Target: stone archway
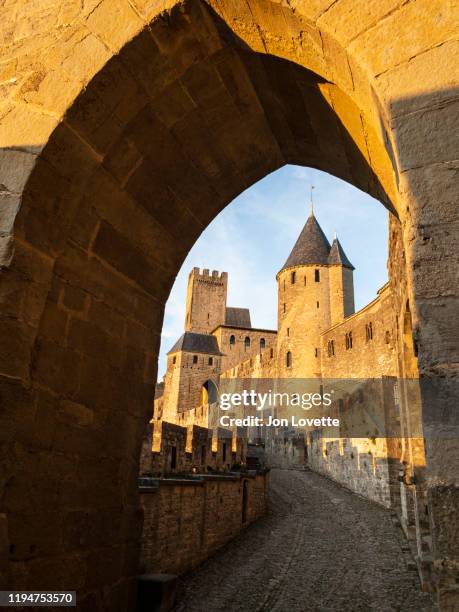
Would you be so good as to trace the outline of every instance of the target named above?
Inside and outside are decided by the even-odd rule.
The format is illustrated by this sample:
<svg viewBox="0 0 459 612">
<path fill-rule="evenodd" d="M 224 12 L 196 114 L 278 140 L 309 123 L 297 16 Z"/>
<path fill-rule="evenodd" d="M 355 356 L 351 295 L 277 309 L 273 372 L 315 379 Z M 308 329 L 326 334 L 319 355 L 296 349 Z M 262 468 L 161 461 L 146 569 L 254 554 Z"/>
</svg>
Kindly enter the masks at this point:
<svg viewBox="0 0 459 612">
<path fill-rule="evenodd" d="M 204 382 L 201 388 L 201 405 L 203 406 L 217 402 L 218 396 L 218 391 L 217 386 L 213 380 L 209 379 Z"/>
<path fill-rule="evenodd" d="M 402 280 L 401 303 L 410 297 L 421 374 L 449 375 L 457 346 L 451 342 L 448 323 L 455 309 L 454 270 L 440 264 L 453 253 L 454 186 L 451 178 L 455 155 L 453 137 L 454 93 L 452 89 L 454 18 L 443 2 L 384 3 L 319 0 L 290 7 L 271 2 L 186 3 L 149 8 L 147 2 L 107 1 L 64 6 L 56 16 L 44 12 L 19 21 L 11 13 L 11 29 L 5 26 L 6 50 L 0 137 L 2 142 L 1 285 L 0 377 L 4 447 L 0 500 L 11 564 L 0 569 L 8 584 L 24 588 L 78 588 L 91 610 L 128 606 L 136 569 L 140 518 L 136 501 L 136 476 L 143 429 L 151 409 L 163 307 L 176 273 L 191 246 L 212 218 L 238 193 L 284 163 L 310 165 L 341 177 L 379 199 L 400 218 L 391 224 L 398 255 L 392 258 L 392 278 Z M 455 562 L 447 525 L 455 504 L 454 463 L 445 460 L 449 449 L 443 443 L 430 450 L 432 518 L 440 537 L 436 550 L 439 563 L 451 574 Z"/>
</svg>

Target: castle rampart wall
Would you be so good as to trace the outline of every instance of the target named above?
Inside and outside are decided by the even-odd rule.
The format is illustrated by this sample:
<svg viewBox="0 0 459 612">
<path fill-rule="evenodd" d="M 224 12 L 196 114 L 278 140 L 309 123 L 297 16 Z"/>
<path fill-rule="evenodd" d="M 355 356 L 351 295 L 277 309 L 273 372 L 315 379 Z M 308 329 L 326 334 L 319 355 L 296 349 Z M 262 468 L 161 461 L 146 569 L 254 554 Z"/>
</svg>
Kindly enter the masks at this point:
<svg viewBox="0 0 459 612">
<path fill-rule="evenodd" d="M 323 378 L 376 378 L 382 376 L 393 376 L 398 374 L 395 338 L 396 326 L 392 294 L 387 284 L 375 300 L 361 310 L 347 318 L 341 323 L 323 332 L 321 336 L 321 369 Z M 352 346 L 349 345 L 349 334 L 351 334 Z"/>
<path fill-rule="evenodd" d="M 227 476 L 215 475 L 202 476 L 197 479 L 160 479 L 140 488 L 140 499 L 144 517 L 141 559 L 141 572 L 151 574 L 163 573 L 168 574 L 181 574 L 196 567 L 234 537 L 243 529 L 265 513 L 267 505 L 267 490 L 269 473 L 260 473 L 250 472 L 243 475 L 232 474 Z"/>
</svg>

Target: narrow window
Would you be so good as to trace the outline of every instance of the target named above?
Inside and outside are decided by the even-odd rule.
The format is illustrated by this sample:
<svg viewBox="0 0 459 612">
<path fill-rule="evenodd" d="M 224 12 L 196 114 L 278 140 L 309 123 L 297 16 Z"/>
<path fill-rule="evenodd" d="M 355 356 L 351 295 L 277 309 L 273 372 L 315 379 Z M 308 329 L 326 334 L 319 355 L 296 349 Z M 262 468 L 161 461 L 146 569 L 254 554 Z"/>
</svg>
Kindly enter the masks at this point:
<svg viewBox="0 0 459 612">
<path fill-rule="evenodd" d="M 283 284 L 283 289 L 285 292 L 286 286 L 285 279 L 284 277 Z"/>
<path fill-rule="evenodd" d="M 244 343 L 245 349 L 246 351 L 249 347 L 250 348 L 251 343 L 250 338 L 251 337 L 245 337 Z"/>
<path fill-rule="evenodd" d="M 334 342 L 335 341 L 332 340 L 328 341 L 327 350 L 329 358 L 330 357 L 334 355 Z"/>
<path fill-rule="evenodd" d="M 317 308 L 319 308 L 319 301 L 316 302 Z"/>
<path fill-rule="evenodd" d="M 315 271 L 315 282 L 320 282 L 320 271 L 321 270 L 317 269 Z"/>
<path fill-rule="evenodd" d="M 230 349 L 232 349 L 235 344 L 235 336 L 233 335 L 230 336 L 230 342 L 229 340 L 230 345 Z"/>
<path fill-rule="evenodd" d="M 390 332 L 387 330 L 385 333 L 385 343 L 388 344 L 390 343 Z"/>
<path fill-rule="evenodd" d="M 318 355 L 318 348 L 315 348 L 315 356 L 317 359 Z"/>
<path fill-rule="evenodd" d="M 285 315 L 286 311 L 286 303 L 283 303 L 283 312 Z"/>
<path fill-rule="evenodd" d="M 292 355 L 290 351 L 289 350 L 286 354 L 286 366 L 287 368 L 291 367 L 292 363 Z"/>
<path fill-rule="evenodd" d="M 210 357 L 209 356 L 208 365 L 212 366 L 213 364 L 213 359 L 214 358 Z"/>
<path fill-rule="evenodd" d="M 271 348 L 270 351 L 270 357 L 272 360 L 274 353 L 273 348 Z"/>
<path fill-rule="evenodd" d="M 306 286 L 306 275 L 304 275 L 304 286 Z"/>
<path fill-rule="evenodd" d="M 198 357 L 199 356 L 195 355 L 193 357 L 193 364 L 197 364 L 198 362 Z"/>
<path fill-rule="evenodd" d="M 174 356 L 172 360 L 172 364 L 175 365 L 176 363 L 176 356 Z"/>
<path fill-rule="evenodd" d="M 369 341 L 373 339 L 373 333 L 372 322 L 371 322 L 367 324 L 366 325 L 366 340 Z"/>
<path fill-rule="evenodd" d="M 265 340 L 266 339 L 262 338 L 260 340 L 260 350 L 264 350 L 265 348 Z"/>
<path fill-rule="evenodd" d="M 291 329 L 287 328 L 287 336 L 290 336 L 290 330 Z"/>
<path fill-rule="evenodd" d="M 291 284 L 295 284 L 296 280 L 296 273 L 297 272 L 293 271 L 291 273 Z"/>
<path fill-rule="evenodd" d="M 210 313 L 207 313 L 207 318 L 209 321 L 210 317 Z"/>
<path fill-rule="evenodd" d="M 172 446 L 171 449 L 171 469 L 176 469 L 177 463 L 177 448 L 174 446 Z"/>
<path fill-rule="evenodd" d="M 352 332 L 348 332 L 345 337 L 345 342 L 346 348 L 347 350 L 352 349 Z"/>
<path fill-rule="evenodd" d="M 226 443 L 223 443 L 223 462 L 227 461 L 226 460 Z"/>
</svg>

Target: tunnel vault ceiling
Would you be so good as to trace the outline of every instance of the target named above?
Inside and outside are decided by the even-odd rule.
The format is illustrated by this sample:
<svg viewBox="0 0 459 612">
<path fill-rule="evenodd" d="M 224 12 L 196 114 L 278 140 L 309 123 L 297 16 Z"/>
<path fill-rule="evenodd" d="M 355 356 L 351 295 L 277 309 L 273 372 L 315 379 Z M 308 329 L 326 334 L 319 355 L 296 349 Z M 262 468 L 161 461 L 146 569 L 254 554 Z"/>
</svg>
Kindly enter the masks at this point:
<svg viewBox="0 0 459 612">
<path fill-rule="evenodd" d="M 136 239 L 139 249 L 150 253 L 153 245 L 164 244 L 160 251 L 155 247 L 156 264 L 173 272 L 198 236 L 214 216 L 240 192 L 270 172 L 289 162 L 318 168 L 348 181 L 386 203 L 389 208 L 395 185 L 391 162 L 378 135 L 352 100 L 334 84 L 312 72 L 286 60 L 253 52 L 210 7 L 194 2 L 174 8 L 169 15 L 153 22 L 111 59 L 72 104 L 42 152 L 25 192 L 16 229 L 24 239 L 53 256 L 61 251 L 74 223 L 79 227 L 84 208 L 105 219 L 117 210 L 132 219 L 128 239 Z M 52 228 L 45 221 L 51 213 L 54 219 Z M 108 220 L 115 228 L 120 220 Z"/>
</svg>

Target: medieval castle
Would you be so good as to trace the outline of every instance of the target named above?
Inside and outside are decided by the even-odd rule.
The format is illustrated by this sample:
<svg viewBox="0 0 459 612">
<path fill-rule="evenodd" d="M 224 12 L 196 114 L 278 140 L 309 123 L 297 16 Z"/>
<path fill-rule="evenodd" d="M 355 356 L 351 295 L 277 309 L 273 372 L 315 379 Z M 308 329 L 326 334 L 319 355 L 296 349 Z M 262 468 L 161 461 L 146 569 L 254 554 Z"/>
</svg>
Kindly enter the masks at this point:
<svg viewBox="0 0 459 612">
<path fill-rule="evenodd" d="M 185 331 L 168 353 L 167 370 L 163 382 L 157 385 L 155 404 L 155 420 L 161 419 L 171 423 L 207 425 L 204 408 L 216 400 L 216 391 L 222 378 L 363 378 L 395 375 L 396 361 L 393 343 L 394 323 L 388 284 L 379 290 L 377 298 L 358 312 L 354 310 L 353 268 L 336 235 L 331 246 L 312 211 L 283 267 L 277 274 L 278 292 L 278 331 L 253 327 L 249 310 L 227 306 L 227 290 L 228 276 L 226 272 L 193 269 L 189 274 L 185 321 Z"/>
<path fill-rule="evenodd" d="M 153 423 L 153 472 L 161 474 L 184 471 L 231 470 L 234 465 L 245 465 L 248 435 L 222 429 L 214 418 L 219 387 L 235 379 L 282 379 L 317 379 L 318 383 L 335 379 L 360 381 L 358 388 L 335 401 L 334 414 L 347 417 L 352 426 L 337 435 L 322 431 L 287 434 L 264 427 L 265 456 L 271 466 L 306 465 L 333 478 L 346 486 L 389 507 L 399 502 L 400 444 L 394 452 L 394 435 L 375 434 L 372 423 L 365 420 L 368 406 L 376 406 L 385 424 L 400 412 L 394 400 L 397 371 L 396 320 L 389 283 L 383 286 L 374 300 L 356 313 L 354 307 L 353 267 L 336 235 L 331 246 L 312 211 L 282 269 L 277 273 L 278 293 L 278 331 L 253 327 L 249 310 L 227 306 L 227 273 L 194 268 L 189 274 L 184 333 L 168 352 L 166 375 L 156 388 Z M 396 416 L 395 431 L 399 431 L 400 421 Z"/>
</svg>

